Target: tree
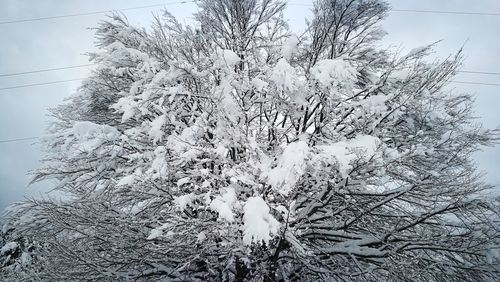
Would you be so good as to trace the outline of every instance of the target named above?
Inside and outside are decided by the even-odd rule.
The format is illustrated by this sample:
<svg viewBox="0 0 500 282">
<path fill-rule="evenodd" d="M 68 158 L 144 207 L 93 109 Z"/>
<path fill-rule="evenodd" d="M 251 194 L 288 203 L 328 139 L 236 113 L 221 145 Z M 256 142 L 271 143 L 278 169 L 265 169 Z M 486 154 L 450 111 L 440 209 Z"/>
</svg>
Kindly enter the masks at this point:
<svg viewBox="0 0 500 282">
<path fill-rule="evenodd" d="M 39 278 L 38 273 L 40 272 L 37 251 L 40 245 L 26 237 L 21 236 L 7 225 L 3 225 L 3 227 L 0 231 L 0 271 L 1 277 L 8 277 L 15 281 L 32 280 Z M 21 221 L 24 218 L 20 218 Z"/>
<path fill-rule="evenodd" d="M 156 18 L 150 31 L 130 26 L 124 17 L 117 15 L 102 23 L 96 31 L 100 52 L 90 56 L 97 67 L 69 102 L 53 110 L 56 119 L 45 142 L 48 153 L 44 166 L 35 172 L 34 181 L 57 179 L 56 189 L 68 195 L 62 199 L 32 199 L 8 214 L 13 238 L 19 236 L 40 244 L 36 251 L 40 264 L 35 273 L 43 280 L 241 280 L 290 281 L 299 280 L 386 281 L 467 281 L 494 280 L 499 270 L 499 199 L 487 193 L 493 188 L 483 182 L 470 156 L 483 146 L 498 142 L 498 130 L 485 130 L 473 120 L 471 95 L 451 93 L 446 87 L 462 63 L 462 51 L 439 62 L 427 62 L 433 45 L 418 48 L 403 56 L 392 50 L 376 50 L 374 43 L 383 36 L 379 24 L 389 10 L 387 3 L 375 0 L 317 0 L 305 34 L 293 36 L 282 16 L 285 3 L 273 0 L 201 0 L 195 26 L 181 25 L 168 13 Z"/>
</svg>

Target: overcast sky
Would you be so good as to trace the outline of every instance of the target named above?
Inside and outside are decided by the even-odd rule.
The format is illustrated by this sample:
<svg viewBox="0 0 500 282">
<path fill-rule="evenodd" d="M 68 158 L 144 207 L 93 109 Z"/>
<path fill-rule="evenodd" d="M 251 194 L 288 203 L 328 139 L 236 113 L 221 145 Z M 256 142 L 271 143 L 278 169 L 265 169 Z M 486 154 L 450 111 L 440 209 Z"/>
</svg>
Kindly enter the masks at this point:
<svg viewBox="0 0 500 282">
<path fill-rule="evenodd" d="M 79 68 L 25 75 L 1 77 L 2 74 L 78 65 L 89 63 L 84 53 L 95 51 L 92 27 L 96 26 L 99 20 L 104 18 L 103 14 L 6 24 L 1 23 L 5 21 L 128 8 L 174 2 L 178 0 L 155 1 L 123 0 L 104 1 L 100 0 L 0 0 L 0 84 L 0 88 L 35 83 L 81 78 L 87 76 L 88 68 Z M 7 90 L 0 90 L 0 211 L 8 204 L 21 199 L 26 195 L 35 195 L 50 188 L 50 182 L 28 186 L 29 178 L 28 171 L 37 167 L 43 155 L 33 141 L 1 142 L 3 140 L 41 136 L 48 122 L 48 109 L 59 104 L 75 90 L 79 81 Z M 500 16 L 460 15 L 403 12 L 393 11 L 383 24 L 388 34 L 381 44 L 401 46 L 407 50 L 440 40 L 436 55 L 442 58 L 456 51 L 465 43 L 466 59 L 463 70 L 500 73 Z M 397 9 L 458 11 L 500 13 L 500 0 L 391 0 L 390 4 Z M 452 84 L 457 92 L 467 92 L 476 95 L 476 112 L 479 119 L 486 127 L 495 127 L 500 124 L 500 87 L 462 84 Z M 489 182 L 499 185 L 500 146 L 478 154 L 477 159 L 481 169 L 485 171 Z M 310 14 L 308 6 L 290 5 L 285 16 L 289 19 L 292 29 L 297 30 L 304 28 L 304 18 Z M 124 11 L 131 23 L 147 26 L 153 12 L 158 14 L 161 7 L 148 8 Z M 165 5 L 169 11 L 180 20 L 188 22 L 196 7 L 193 3 Z M 500 83 L 500 76 L 461 74 L 454 80 L 493 83 Z M 309 0 L 293 0 L 290 4 L 311 4 Z"/>
</svg>

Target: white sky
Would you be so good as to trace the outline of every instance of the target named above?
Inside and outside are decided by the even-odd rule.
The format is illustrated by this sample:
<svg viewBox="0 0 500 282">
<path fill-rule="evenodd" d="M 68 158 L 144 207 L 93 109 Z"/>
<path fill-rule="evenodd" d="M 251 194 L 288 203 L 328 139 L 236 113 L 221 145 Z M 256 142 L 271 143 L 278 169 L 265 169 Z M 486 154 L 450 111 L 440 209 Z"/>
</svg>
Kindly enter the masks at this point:
<svg viewBox="0 0 500 282">
<path fill-rule="evenodd" d="M 500 16 L 457 15 L 397 12 L 393 11 L 383 24 L 388 34 L 381 44 L 401 46 L 407 50 L 440 40 L 436 56 L 443 58 L 458 49 L 465 43 L 466 59 L 463 70 L 500 72 Z M 87 64 L 85 53 L 94 50 L 93 31 L 87 28 L 94 27 L 104 14 L 10 24 L 0 24 L 0 74 Z M 41 136 L 47 124 L 47 109 L 59 104 L 75 90 L 79 82 L 64 83 L 0 91 L 0 140 Z M 40 193 L 50 187 L 50 182 L 28 186 L 29 178 L 26 172 L 37 167 L 42 154 L 32 141 L 0 143 L 0 210 L 13 201 L 21 199 L 24 195 Z M 72 1 L 58 0 L 0 0 L 0 22 L 4 21 L 117 9 L 174 2 L 178 0 L 118 0 L 76 0 Z M 392 0 L 388 2 L 396 9 L 439 10 L 500 13 L 500 0 Z M 495 127 L 500 124 L 500 111 L 496 110 L 500 102 L 500 87 L 459 84 L 453 84 L 457 91 L 476 94 L 476 112 L 483 124 L 488 127 Z M 85 77 L 88 71 L 84 68 L 6 77 L 0 77 L 0 88 L 12 86 Z M 498 184 L 500 180 L 498 169 L 500 162 L 500 146 L 478 154 L 477 159 L 481 169 L 486 171 L 488 181 Z M 310 14 L 308 6 L 290 5 L 285 15 L 294 31 L 304 28 L 304 18 Z M 159 13 L 160 7 L 124 11 L 131 23 L 147 26 L 152 12 Z M 193 3 L 167 5 L 168 10 L 179 19 L 188 22 L 196 7 Z M 500 83 L 500 76 L 461 74 L 454 80 L 493 83 Z M 292 0 L 291 4 L 310 4 L 311 0 Z"/>
</svg>

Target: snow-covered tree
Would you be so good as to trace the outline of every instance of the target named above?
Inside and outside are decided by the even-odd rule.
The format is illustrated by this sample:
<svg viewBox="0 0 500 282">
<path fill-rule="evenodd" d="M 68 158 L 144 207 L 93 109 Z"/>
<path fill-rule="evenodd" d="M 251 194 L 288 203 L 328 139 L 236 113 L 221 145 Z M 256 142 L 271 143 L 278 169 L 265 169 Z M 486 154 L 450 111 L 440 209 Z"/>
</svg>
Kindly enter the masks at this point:
<svg viewBox="0 0 500 282">
<path fill-rule="evenodd" d="M 40 246 L 35 242 L 26 237 L 22 237 L 19 233 L 12 235 L 15 233 L 9 225 L 4 225 L 0 232 L 0 278 L 8 277 L 13 281 L 36 280 L 40 271 L 39 267 L 38 254 L 37 250 Z"/>
<path fill-rule="evenodd" d="M 453 93 L 447 85 L 462 63 L 462 51 L 441 61 L 428 61 L 433 45 L 418 48 L 403 56 L 394 50 L 377 50 L 376 43 L 384 34 L 379 25 L 389 9 L 386 2 L 375 0 L 317 0 L 305 33 L 297 37 L 290 31 L 282 14 L 286 3 L 275 0 L 203 0 L 193 26 L 182 25 L 168 13 L 156 18 L 150 30 L 133 27 L 117 14 L 96 29 L 100 52 L 90 55 L 97 68 L 69 101 L 52 111 L 56 119 L 45 141 L 48 154 L 43 167 L 35 172 L 34 181 L 57 179 L 56 190 L 66 193 L 62 199 L 35 199 L 25 202 L 9 214 L 10 237 L 36 242 L 37 276 L 43 280 L 59 280 L 298 281 L 489 281 L 499 275 L 499 198 L 487 192 L 493 188 L 483 182 L 471 157 L 477 150 L 498 140 L 498 131 L 482 129 L 473 119 L 471 95 Z"/>
</svg>

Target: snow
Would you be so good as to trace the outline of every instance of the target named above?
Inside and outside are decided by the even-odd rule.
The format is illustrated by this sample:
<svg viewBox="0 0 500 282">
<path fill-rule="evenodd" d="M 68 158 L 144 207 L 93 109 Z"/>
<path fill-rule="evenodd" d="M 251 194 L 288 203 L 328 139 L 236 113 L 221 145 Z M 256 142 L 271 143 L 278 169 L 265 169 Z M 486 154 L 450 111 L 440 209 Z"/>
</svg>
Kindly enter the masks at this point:
<svg viewBox="0 0 500 282">
<path fill-rule="evenodd" d="M 157 146 L 153 153 L 154 157 L 154 158 L 149 169 L 145 173 L 150 176 L 153 179 L 157 179 L 167 177 L 168 163 L 166 159 L 166 148 L 163 146 Z"/>
<path fill-rule="evenodd" d="M 144 210 L 144 208 L 148 206 L 149 205 L 151 201 L 149 200 L 145 200 L 147 201 L 142 201 L 135 204 L 130 207 L 130 213 L 135 215 L 136 214 Z"/>
<path fill-rule="evenodd" d="M 171 227 L 171 224 L 167 223 L 164 224 L 151 230 L 149 236 L 145 239 L 149 240 L 153 240 L 163 236 L 163 230 L 167 229 L 167 228 Z M 166 236 L 170 236 L 174 234 L 172 231 L 168 231 L 165 235 Z"/>
<path fill-rule="evenodd" d="M 233 222 L 234 220 L 233 206 L 236 204 L 237 198 L 234 188 L 230 187 L 225 188 L 225 193 L 221 196 L 217 196 L 210 204 L 210 209 L 218 213 L 218 218 L 223 219 L 229 222 Z"/>
<path fill-rule="evenodd" d="M 499 246 L 492 246 L 484 252 L 487 254 L 485 255 L 488 263 L 492 264 L 500 258 L 500 248 L 497 247 Z"/>
<path fill-rule="evenodd" d="M 336 244 L 330 248 L 323 250 L 327 253 L 339 253 L 356 255 L 361 256 L 369 256 L 380 257 L 384 256 L 387 252 L 385 251 L 381 251 L 378 249 L 367 247 L 370 243 L 376 241 L 376 239 L 365 238 L 359 239 L 349 240 L 342 242 Z"/>
<path fill-rule="evenodd" d="M 378 138 L 368 135 L 359 135 L 354 138 L 346 141 L 341 141 L 334 143 L 330 145 L 320 145 L 316 146 L 320 153 L 318 159 L 326 160 L 328 163 L 332 156 L 335 158 L 339 170 L 343 177 L 347 176 L 348 171 L 352 168 L 350 164 L 357 156 L 354 151 L 362 151 L 362 157 L 366 160 L 372 156 L 375 152 L 380 141 Z"/>
<path fill-rule="evenodd" d="M 294 187 L 296 183 L 304 173 L 308 164 L 307 165 L 306 159 L 309 152 L 309 148 L 305 140 L 298 140 L 300 141 L 293 142 L 287 145 L 279 159 L 277 166 L 266 173 L 267 181 L 273 188 L 281 194 L 286 196 Z"/>
<path fill-rule="evenodd" d="M 117 129 L 108 125 L 102 125 L 87 121 L 78 121 L 73 124 L 72 131 L 73 135 L 80 141 L 91 141 L 95 139 L 109 140 L 113 140 L 117 139 L 120 135 Z"/>
<path fill-rule="evenodd" d="M 197 138 L 203 134 L 203 129 L 196 124 L 192 126 L 184 128 L 180 135 L 174 134 L 168 136 L 167 141 L 167 147 L 181 157 L 185 153 L 189 152 L 196 144 Z M 196 154 L 186 154 L 185 157 L 190 158 L 196 157 Z"/>
<path fill-rule="evenodd" d="M 204 232 L 203 231 L 201 232 L 197 235 L 197 239 L 196 242 L 198 243 L 202 243 L 206 238 L 206 236 Z"/>
<path fill-rule="evenodd" d="M 352 66 L 350 62 L 342 58 L 337 58 L 335 59 L 327 59 L 321 60 L 316 63 L 311 70 L 312 77 L 318 81 L 322 85 L 326 87 L 334 86 L 335 87 L 340 85 L 351 86 L 356 80 L 357 73 L 356 69 Z"/>
<path fill-rule="evenodd" d="M 270 80 L 276 85 L 278 89 L 283 90 L 294 91 L 298 89 L 297 83 L 299 79 L 294 68 L 284 59 L 280 59 L 275 66 L 272 71 L 270 76 Z"/>
<path fill-rule="evenodd" d="M 417 47 L 410 50 L 406 56 L 406 58 L 413 57 L 419 55 L 424 55 L 428 53 L 429 51 L 429 46 L 420 46 L 422 47 Z"/>
<path fill-rule="evenodd" d="M 3 255 L 7 253 L 9 253 L 17 249 L 18 247 L 18 243 L 16 242 L 7 242 L 0 250 L 0 254 Z"/>
<path fill-rule="evenodd" d="M 157 238 L 161 236 L 162 236 L 163 232 L 162 229 L 158 229 L 154 228 L 156 229 L 152 229 L 149 235 L 146 239 L 148 240 L 152 240 Z"/>
<path fill-rule="evenodd" d="M 139 62 L 143 64 L 150 63 L 150 58 L 147 54 L 140 51 L 134 48 L 127 48 L 122 42 L 118 41 L 114 41 L 113 43 L 109 44 L 106 48 L 109 54 L 108 59 L 115 62 L 119 65 L 123 65 L 123 61 L 128 59 L 129 60 Z"/>
<path fill-rule="evenodd" d="M 123 123 L 127 121 L 135 115 L 136 111 L 137 104 L 133 99 L 132 97 L 123 97 L 118 100 L 115 104 L 110 107 L 114 109 L 118 112 L 122 113 L 122 117 L 121 122 Z"/>
<path fill-rule="evenodd" d="M 176 184 L 179 188 L 180 187 L 186 184 L 190 183 L 191 179 L 190 181 L 190 177 L 186 177 L 179 179 Z"/>
<path fill-rule="evenodd" d="M 32 259 L 31 255 L 25 252 L 24 251 L 21 255 L 20 259 L 21 263 L 23 266 L 27 266 L 31 264 L 32 260 Z"/>
<path fill-rule="evenodd" d="M 2 225 L 2 233 L 5 234 L 7 233 L 10 228 L 9 227 L 7 223 L 6 223 Z M 9 207 L 7 207 L 5 211 L 7 211 Z"/>
<path fill-rule="evenodd" d="M 156 142 L 160 141 L 163 136 L 164 132 L 163 132 L 162 128 L 166 121 L 167 120 L 166 115 L 160 115 L 151 122 L 151 127 L 149 131 L 149 136 L 153 138 L 153 143 L 158 143 Z"/>
<path fill-rule="evenodd" d="M 264 81 L 257 77 L 256 77 L 251 80 L 252 85 L 254 86 L 257 91 L 261 91 L 266 87 L 268 86 L 268 83 Z"/>
<path fill-rule="evenodd" d="M 83 152 L 99 152 L 96 149 L 106 142 L 115 141 L 122 135 L 113 127 L 106 125 L 102 125 L 87 121 L 76 121 L 71 128 L 69 128 L 65 131 L 65 135 L 68 136 L 65 143 L 61 148 L 67 151 L 69 156 L 75 156 L 79 155 Z M 73 135 L 73 138 L 69 137 Z"/>
<path fill-rule="evenodd" d="M 192 192 L 188 194 L 176 197 L 174 197 L 174 202 L 178 208 L 182 211 L 189 205 L 191 205 L 195 198 L 195 196 Z"/>
<path fill-rule="evenodd" d="M 230 69 L 240 62 L 240 58 L 236 53 L 231 50 L 225 49 L 220 49 L 216 52 L 216 56 L 214 60 L 214 67 L 219 68 L 226 68 L 226 67 Z"/>
<path fill-rule="evenodd" d="M 451 137 L 453 132 L 450 130 L 451 131 L 446 131 L 446 132 L 442 134 L 440 140 L 438 141 L 439 145 L 441 145 L 445 143 L 449 140 L 450 140 Z"/>
<path fill-rule="evenodd" d="M 119 132 L 114 128 L 110 126 L 106 125 L 101 125 L 97 124 L 87 121 L 76 121 L 73 126 L 73 133 L 77 138 L 84 139 L 95 137 L 101 137 L 107 139 L 115 139 L 119 136 Z"/>
<path fill-rule="evenodd" d="M 283 95 L 288 96 L 292 102 L 301 105 L 307 104 L 305 99 L 306 91 L 304 88 L 304 81 L 303 76 L 299 76 L 294 68 L 282 57 L 272 69 L 269 75 L 269 80 L 277 87 L 278 93 L 283 92 L 282 96 Z"/>
<path fill-rule="evenodd" d="M 243 230 L 243 241 L 246 245 L 250 245 L 253 243 L 259 243 L 263 242 L 267 245 L 272 236 L 277 235 L 280 227 L 279 222 L 269 213 L 270 209 L 266 202 L 260 197 L 256 196 L 248 198 L 244 206 L 244 212 L 243 219 L 244 223 Z"/>
<path fill-rule="evenodd" d="M 211 186 L 211 185 L 210 181 L 206 180 L 202 183 L 201 187 L 204 188 L 210 188 Z"/>
<path fill-rule="evenodd" d="M 365 108 L 367 112 L 372 113 L 382 113 L 387 111 L 387 107 L 385 103 L 388 99 L 388 95 L 378 94 L 380 95 L 375 95 L 368 97 L 365 99 L 360 101 L 359 104 L 360 105 L 364 108 Z"/>
<path fill-rule="evenodd" d="M 216 154 L 221 157 L 223 158 L 227 155 L 229 150 L 222 144 L 218 143 L 220 144 L 217 144 L 217 146 L 214 150 L 215 154 Z"/>
<path fill-rule="evenodd" d="M 235 122 L 242 114 L 240 107 L 237 102 L 233 96 L 234 88 L 231 83 L 231 79 L 227 78 L 223 78 L 220 84 L 217 88 L 217 93 L 220 98 L 220 109 L 226 113 L 227 118 Z"/>
<path fill-rule="evenodd" d="M 283 43 L 281 51 L 282 53 L 283 58 L 290 60 L 295 53 L 296 53 L 298 48 L 299 38 L 295 35 L 291 35 L 291 36 L 287 38 L 285 42 Z"/>
<path fill-rule="evenodd" d="M 117 182 L 116 186 L 124 186 L 131 185 L 135 182 L 136 176 L 133 174 L 129 175 L 128 175 L 122 178 Z"/>
</svg>

